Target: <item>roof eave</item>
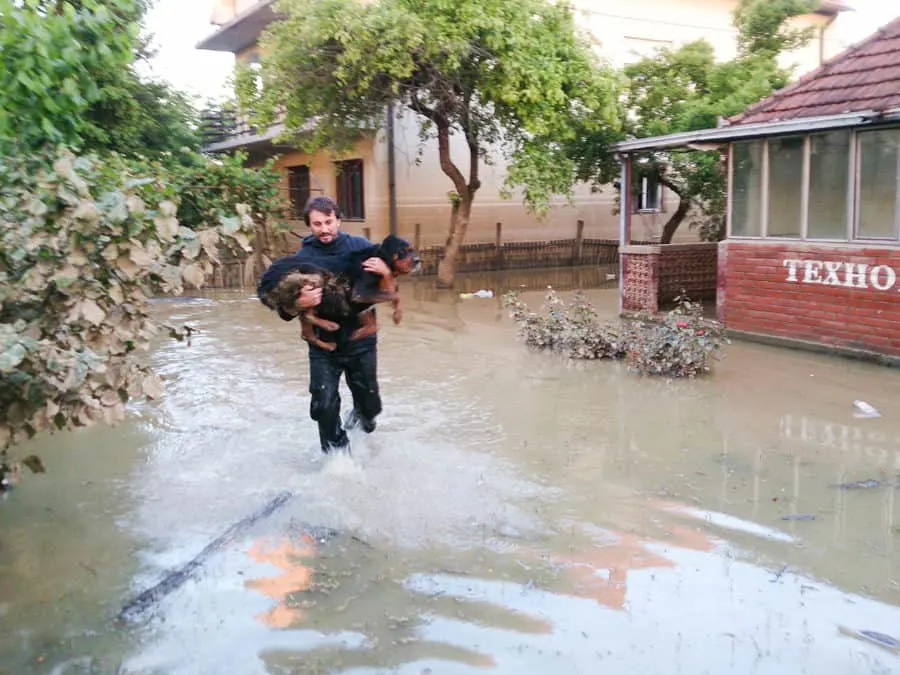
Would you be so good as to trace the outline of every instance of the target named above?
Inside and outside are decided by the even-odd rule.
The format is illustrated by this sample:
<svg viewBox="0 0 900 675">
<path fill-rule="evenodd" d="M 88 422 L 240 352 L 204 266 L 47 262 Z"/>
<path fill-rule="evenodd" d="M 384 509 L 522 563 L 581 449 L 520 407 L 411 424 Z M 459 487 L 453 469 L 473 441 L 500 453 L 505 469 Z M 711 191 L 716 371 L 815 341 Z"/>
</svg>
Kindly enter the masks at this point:
<svg viewBox="0 0 900 675">
<path fill-rule="evenodd" d="M 814 11 L 815 14 L 819 14 L 827 16 L 836 16 L 841 13 L 846 12 L 855 11 L 853 7 L 842 0 L 822 0 L 818 9 Z"/>
<path fill-rule="evenodd" d="M 857 112 L 817 117 L 809 117 L 778 121 L 735 125 L 669 135 L 637 139 L 621 142 L 614 146 L 614 150 L 622 155 L 638 152 L 684 149 L 697 149 L 699 145 L 718 144 L 723 145 L 734 141 L 755 139 L 770 136 L 868 126 L 872 124 L 900 121 L 900 109 L 880 112 L 874 111 Z"/>
<path fill-rule="evenodd" d="M 196 49 L 201 50 L 236 53 L 256 43 L 261 33 L 277 16 L 272 7 L 274 0 L 263 0 L 219 27 L 216 31 L 196 44 Z"/>
<path fill-rule="evenodd" d="M 262 133 L 253 133 L 236 135 L 215 143 L 210 144 L 202 148 L 203 151 L 209 153 L 226 152 L 241 148 L 250 148 L 260 146 L 273 146 L 278 144 L 274 141 L 284 132 L 284 126 L 277 123 Z"/>
</svg>

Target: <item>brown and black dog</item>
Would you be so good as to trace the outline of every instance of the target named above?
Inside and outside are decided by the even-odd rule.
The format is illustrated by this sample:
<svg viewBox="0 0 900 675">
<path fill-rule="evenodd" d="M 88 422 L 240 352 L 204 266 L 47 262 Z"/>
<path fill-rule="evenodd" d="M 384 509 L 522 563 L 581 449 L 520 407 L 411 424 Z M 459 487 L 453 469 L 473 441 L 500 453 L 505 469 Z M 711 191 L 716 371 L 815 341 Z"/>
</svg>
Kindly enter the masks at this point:
<svg viewBox="0 0 900 675">
<path fill-rule="evenodd" d="M 393 320 L 398 325 L 403 317 L 396 278 L 416 272 L 421 264 L 409 242 L 394 235 L 389 235 L 381 243 L 354 253 L 347 274 L 336 275 L 310 263 L 291 261 L 288 257 L 273 263 L 274 272 L 280 276 L 279 281 L 267 292 L 259 296 L 264 305 L 281 314 L 295 314 L 297 297 L 305 289 L 322 288 L 322 302 L 317 306 L 300 312 L 303 339 L 327 351 L 334 351 L 336 343 L 323 341 L 314 330 L 317 326 L 328 333 L 340 330 L 340 323 L 355 315 L 359 318 L 360 327 L 351 334 L 349 339 L 355 341 L 375 334 L 378 329 L 374 308 L 378 304 L 389 302 L 393 305 Z M 362 262 L 371 257 L 378 257 L 385 261 L 392 272 L 391 276 L 385 278 L 362 268 Z"/>
</svg>

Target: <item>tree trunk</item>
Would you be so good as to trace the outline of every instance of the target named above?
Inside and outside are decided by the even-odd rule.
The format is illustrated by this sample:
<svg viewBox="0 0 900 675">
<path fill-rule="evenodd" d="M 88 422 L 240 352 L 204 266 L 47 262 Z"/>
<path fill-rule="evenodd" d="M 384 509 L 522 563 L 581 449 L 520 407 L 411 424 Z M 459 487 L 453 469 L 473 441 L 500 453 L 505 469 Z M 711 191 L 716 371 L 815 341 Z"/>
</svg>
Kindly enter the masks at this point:
<svg viewBox="0 0 900 675">
<path fill-rule="evenodd" d="M 471 195 L 462 198 L 459 204 L 454 206 L 451 217 L 450 234 L 445 249 L 443 259 L 439 262 L 436 286 L 439 288 L 452 288 L 455 280 L 456 266 L 456 261 L 467 232 L 471 212 L 472 200 Z"/>
<path fill-rule="evenodd" d="M 664 226 L 660 243 L 665 244 L 670 244 L 678 228 L 686 217 L 690 209 L 691 203 L 688 199 L 681 198 L 677 209 L 672 216 Z"/>
<path fill-rule="evenodd" d="M 452 288 L 455 280 L 457 256 L 466 236 L 474 197 L 481 184 L 479 177 L 479 139 L 469 117 L 472 93 L 465 94 L 457 91 L 453 93 L 463 96 L 461 115 L 461 123 L 469 150 L 469 173 L 468 182 L 459 168 L 452 160 L 450 152 L 450 134 L 451 126 L 449 118 L 441 108 L 431 109 L 423 105 L 416 94 L 412 95 L 412 109 L 433 122 L 437 129 L 437 135 L 440 167 L 444 174 L 452 181 L 456 193 L 451 212 L 451 221 L 443 257 L 438 266 L 437 288 Z"/>
<path fill-rule="evenodd" d="M 660 242 L 662 244 L 670 244 L 677 230 L 688 214 L 692 205 L 692 201 L 684 197 L 682 190 L 679 187 L 669 180 L 660 176 L 660 182 L 679 197 L 679 204 L 676 210 L 664 226 Z"/>
</svg>

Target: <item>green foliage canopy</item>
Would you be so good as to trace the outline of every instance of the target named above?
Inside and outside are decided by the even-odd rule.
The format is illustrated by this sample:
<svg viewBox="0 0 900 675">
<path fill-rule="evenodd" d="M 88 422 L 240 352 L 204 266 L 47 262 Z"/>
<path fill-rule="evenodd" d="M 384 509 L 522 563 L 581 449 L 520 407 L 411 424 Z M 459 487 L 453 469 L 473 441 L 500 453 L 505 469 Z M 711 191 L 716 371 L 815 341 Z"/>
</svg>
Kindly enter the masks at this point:
<svg viewBox="0 0 900 675">
<path fill-rule="evenodd" d="M 146 49 L 138 31 L 146 4 L 137 0 L 0 0 L 0 97 L 0 155 L 41 151 L 61 145 L 87 151 L 111 150 L 126 155 L 152 154 L 182 147 L 199 148 L 194 111 L 186 97 L 165 83 L 141 80 L 134 68 L 135 59 L 146 57 Z"/>
<path fill-rule="evenodd" d="M 676 49 L 664 49 L 623 68 L 627 83 L 624 130 L 631 137 L 650 137 L 717 127 L 720 118 L 734 115 L 789 83 L 791 70 L 779 67 L 778 59 L 783 52 L 805 45 L 812 33 L 788 27 L 791 18 L 810 12 L 817 4 L 812 0 L 741 0 L 734 14 L 737 37 L 738 56 L 731 60 L 717 63 L 712 45 L 705 40 L 692 41 Z M 680 203 L 664 227 L 662 241 L 669 242 L 682 222 L 693 212 L 695 218 L 691 225 L 698 227 L 702 238 L 715 241 L 724 235 L 725 211 L 725 176 L 722 160 L 718 152 L 693 152 L 689 153 L 653 153 L 637 157 L 634 189 L 642 176 L 652 175 L 678 195 Z M 581 158 L 581 177 L 602 184 L 613 178 L 612 168 L 606 156 L 590 155 L 577 143 L 571 152 Z M 596 136 L 585 135 L 586 144 L 594 143 Z M 600 148 L 606 144 L 606 139 L 599 139 Z"/>
<path fill-rule="evenodd" d="M 275 9 L 285 17 L 271 26 L 260 42 L 263 54 L 260 71 L 241 67 L 237 74 L 238 94 L 244 110 L 255 112 L 255 121 L 263 127 L 280 120 L 286 129 L 283 138 L 309 153 L 325 149 L 341 154 L 365 134 L 382 126 L 388 105 L 419 120 L 422 142 L 437 141 L 441 168 L 452 183 L 450 227 L 444 264 L 448 268 L 466 233 L 472 201 L 480 186 L 480 165 L 500 149 L 508 160 L 507 193 L 521 188 L 525 203 L 540 213 L 555 194 L 569 195 L 576 180 L 576 165 L 564 146 L 583 130 L 599 130 L 617 123 L 618 80 L 613 72 L 598 60 L 589 43 L 579 37 L 571 11 L 566 5 L 538 0 L 381 0 L 369 3 L 352 0 L 280 0 Z M 467 155 L 450 156 L 450 134 L 466 139 Z M 452 283 L 452 271 L 438 277 Z"/>
</svg>

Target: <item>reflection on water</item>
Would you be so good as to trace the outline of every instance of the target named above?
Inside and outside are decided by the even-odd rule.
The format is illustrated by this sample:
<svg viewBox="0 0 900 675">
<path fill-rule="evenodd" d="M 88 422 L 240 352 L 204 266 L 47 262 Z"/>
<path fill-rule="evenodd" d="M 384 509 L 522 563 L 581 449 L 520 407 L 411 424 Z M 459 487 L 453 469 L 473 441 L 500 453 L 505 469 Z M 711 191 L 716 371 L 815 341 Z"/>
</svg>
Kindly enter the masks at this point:
<svg viewBox="0 0 900 675">
<path fill-rule="evenodd" d="M 730 346 L 713 377 L 689 383 L 637 378 L 615 363 L 567 363 L 522 347 L 498 297 L 513 287 L 538 304 L 547 283 L 562 290 L 584 286 L 601 311 L 614 314 L 616 281 L 604 270 L 553 270 L 550 277 L 530 271 L 464 277 L 455 292 L 434 290 L 431 279 L 403 281 L 405 316 L 401 327 L 382 321 L 379 370 L 386 407 L 375 435 L 352 436 L 353 456 L 322 460 L 308 410 L 306 351 L 294 326 L 280 322 L 246 292 L 213 293 L 200 301 L 155 302 L 154 311 L 172 321 L 189 321 L 199 329 L 190 347 L 162 341 L 152 357 L 167 386 L 164 402 L 133 406 L 125 425 L 36 440 L 28 450 L 42 454 L 50 472 L 28 480 L 0 504 L 0 673 L 517 673 L 883 673 L 900 671 L 894 638 L 900 638 L 900 599 L 895 500 L 900 457 L 900 373 L 847 361 L 739 343 Z M 290 503 L 211 558 L 196 577 L 160 600 L 142 624 L 122 626 L 111 621 L 124 601 L 184 564 L 229 527 L 286 489 L 294 495 Z M 855 419 L 854 399 L 866 400 L 884 413 L 880 419 Z M 494 298 L 459 298 L 482 287 L 496 292 Z M 858 480 L 874 487 L 844 489 Z"/>
<path fill-rule="evenodd" d="M 276 606 L 267 612 L 256 617 L 265 624 L 273 628 L 285 628 L 299 624 L 303 617 L 303 612 L 298 608 L 288 606 L 288 595 L 308 590 L 313 580 L 312 569 L 303 562 L 313 556 L 315 551 L 315 541 L 307 534 L 300 543 L 296 544 L 284 537 L 275 543 L 260 541 L 253 542 L 248 554 L 254 560 L 272 565 L 279 570 L 279 575 L 244 581 L 245 587 L 261 593 L 277 601 Z"/>
</svg>

